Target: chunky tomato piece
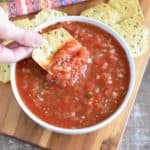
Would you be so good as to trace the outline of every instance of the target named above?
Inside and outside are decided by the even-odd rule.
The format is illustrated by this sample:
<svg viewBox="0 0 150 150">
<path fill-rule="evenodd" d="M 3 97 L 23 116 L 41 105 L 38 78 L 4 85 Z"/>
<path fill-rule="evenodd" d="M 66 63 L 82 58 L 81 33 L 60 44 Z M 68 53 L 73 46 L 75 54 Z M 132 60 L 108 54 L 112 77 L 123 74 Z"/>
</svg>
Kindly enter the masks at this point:
<svg viewBox="0 0 150 150">
<path fill-rule="evenodd" d="M 57 84 L 63 87 L 72 86 L 73 86 L 80 80 L 78 79 L 84 78 L 86 77 L 86 73 L 88 61 L 89 57 L 89 53 L 86 48 L 82 47 L 76 40 L 72 40 L 65 45 L 55 54 L 54 55 L 49 65 L 47 66 L 49 74 L 48 77 L 49 81 Z"/>
</svg>

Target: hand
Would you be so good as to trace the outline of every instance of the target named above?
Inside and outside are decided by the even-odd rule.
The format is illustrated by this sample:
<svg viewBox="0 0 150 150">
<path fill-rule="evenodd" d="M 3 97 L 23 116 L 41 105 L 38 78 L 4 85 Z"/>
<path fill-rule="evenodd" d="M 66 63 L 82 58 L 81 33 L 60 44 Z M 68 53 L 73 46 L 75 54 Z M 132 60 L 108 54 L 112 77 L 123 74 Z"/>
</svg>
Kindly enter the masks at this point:
<svg viewBox="0 0 150 150">
<path fill-rule="evenodd" d="M 33 48 L 34 47 L 42 43 L 43 42 L 43 38 L 39 34 L 35 32 L 29 31 L 16 27 L 13 23 L 9 21 L 7 16 L 2 9 L 1 7 L 0 9 L 0 43 L 5 39 L 10 39 L 15 41 L 17 42 L 13 42 L 13 44 L 8 45 L 5 47 L 4 45 L 0 44 L 0 63 L 12 63 L 18 61 L 31 55 Z"/>
</svg>

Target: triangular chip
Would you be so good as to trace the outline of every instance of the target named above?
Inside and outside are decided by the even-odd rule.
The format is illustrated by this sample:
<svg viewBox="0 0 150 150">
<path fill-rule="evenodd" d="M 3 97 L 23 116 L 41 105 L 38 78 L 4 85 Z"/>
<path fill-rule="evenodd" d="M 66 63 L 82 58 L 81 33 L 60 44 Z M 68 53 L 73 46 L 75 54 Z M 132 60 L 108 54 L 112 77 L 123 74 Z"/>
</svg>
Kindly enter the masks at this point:
<svg viewBox="0 0 150 150">
<path fill-rule="evenodd" d="M 90 8 L 86 10 L 81 13 L 81 16 L 85 16 L 91 18 L 101 21 L 109 25 L 113 25 L 120 21 L 120 14 L 113 8 L 108 5 L 108 4 L 103 3 L 98 5 L 97 5 L 94 7 Z"/>
<path fill-rule="evenodd" d="M 26 18 L 24 19 L 13 21 L 14 24 L 19 27 L 30 30 L 33 30 L 35 27 L 34 23 L 32 22 L 33 21 L 27 18 Z"/>
<path fill-rule="evenodd" d="M 43 34 L 43 36 L 47 42 L 46 44 L 46 41 L 43 45 L 36 47 L 38 48 L 35 48 L 32 54 L 32 58 L 44 69 L 46 69 L 45 66 L 47 66 L 49 64 L 50 60 L 54 53 L 60 49 L 62 47 L 68 42 L 74 38 L 64 29 L 62 28 L 58 28 L 60 29 L 56 29 L 49 32 L 45 34 Z"/>
<path fill-rule="evenodd" d="M 33 52 L 32 57 L 40 66 L 48 72 L 47 77 L 48 81 L 52 83 L 58 84 L 61 87 L 74 86 L 79 80 L 85 76 L 85 72 L 87 71 L 87 64 L 92 61 L 89 62 L 89 53 L 86 48 L 87 47 L 84 47 L 75 39 L 64 29 L 63 28 L 59 28 L 54 30 L 53 30 L 44 35 L 44 36 L 47 41 L 43 46 L 35 48 Z"/>
<path fill-rule="evenodd" d="M 67 14 L 63 12 L 52 9 L 47 8 L 43 9 L 35 15 L 36 16 L 31 19 L 26 18 L 24 19 L 13 21 L 13 22 L 16 26 L 21 27 L 25 29 L 29 29 L 34 30 L 34 28 L 50 20 L 51 20 L 64 16 L 68 15 Z"/>
<path fill-rule="evenodd" d="M 4 83 L 8 83 L 6 82 L 10 81 L 10 65 L 8 64 L 0 64 L 0 81 Z"/>
<path fill-rule="evenodd" d="M 149 44 L 149 30 L 145 28 L 143 24 L 139 19 L 137 16 L 132 16 L 134 17 L 131 17 L 113 26 L 114 29 L 124 38 L 127 43 L 128 44 L 133 56 L 135 57 L 140 55 L 144 53 L 148 50 Z"/>
<path fill-rule="evenodd" d="M 138 18 L 142 21 L 144 21 L 144 17 L 142 11 L 140 7 L 139 0 L 109 0 L 108 4 L 112 7 L 119 12 L 121 20 L 127 19 L 128 18 L 134 15 L 140 17 Z"/>
<path fill-rule="evenodd" d="M 39 26 L 39 25 L 43 24 L 43 23 L 48 21 L 51 20 L 62 17 L 63 16 L 67 16 L 67 14 L 63 12 L 52 9 L 46 8 L 44 9 L 43 9 L 36 15 L 35 16 L 32 20 L 35 26 Z"/>
</svg>

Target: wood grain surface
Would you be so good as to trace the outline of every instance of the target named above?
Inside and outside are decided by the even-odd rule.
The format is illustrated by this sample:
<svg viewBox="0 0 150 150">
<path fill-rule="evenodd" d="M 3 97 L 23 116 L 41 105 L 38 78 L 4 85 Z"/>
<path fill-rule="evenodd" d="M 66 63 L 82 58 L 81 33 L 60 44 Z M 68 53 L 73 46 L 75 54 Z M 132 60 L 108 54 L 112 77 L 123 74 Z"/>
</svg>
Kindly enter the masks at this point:
<svg viewBox="0 0 150 150">
<path fill-rule="evenodd" d="M 21 139 L 41 146 L 44 148 L 55 150 L 100 150 L 98 149 L 105 150 L 114 150 L 118 148 L 127 123 L 128 118 L 135 100 L 143 75 L 146 66 L 150 55 L 150 50 L 145 54 L 135 59 L 136 73 L 136 80 L 133 92 L 125 109 L 120 116 L 111 123 L 102 129 L 92 133 L 83 135 L 71 136 L 59 134 L 46 130 L 34 123 L 30 118 L 26 116 L 17 103 L 14 97 L 9 84 L 0 84 L 0 132 L 16 137 Z M 69 6 L 59 9 L 65 11 L 71 15 L 76 15 L 80 13 L 84 9 L 91 6 L 96 4 L 102 2 L 102 0 L 90 0 L 90 1 L 71 6 Z M 140 0 L 141 4 L 145 17 L 145 22 L 148 27 L 150 27 L 150 0 Z"/>
</svg>

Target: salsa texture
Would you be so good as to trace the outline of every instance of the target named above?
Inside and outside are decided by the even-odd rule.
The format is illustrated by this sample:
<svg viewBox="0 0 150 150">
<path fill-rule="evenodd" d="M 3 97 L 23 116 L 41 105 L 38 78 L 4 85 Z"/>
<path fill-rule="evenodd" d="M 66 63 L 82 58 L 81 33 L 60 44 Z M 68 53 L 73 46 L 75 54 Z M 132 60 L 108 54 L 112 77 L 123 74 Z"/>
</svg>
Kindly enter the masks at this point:
<svg viewBox="0 0 150 150">
<path fill-rule="evenodd" d="M 20 95 L 27 106 L 34 114 L 44 121 L 50 124 L 61 127 L 66 128 L 82 128 L 90 126 L 102 121 L 107 118 L 113 113 L 115 112 L 122 102 L 128 90 L 129 83 L 130 77 L 129 66 L 126 55 L 120 45 L 110 34 L 103 30 L 92 25 L 84 23 L 78 22 L 62 22 L 54 25 L 42 31 L 42 32 L 46 32 L 54 29 L 62 27 L 66 29 L 69 33 L 85 47 L 89 54 L 83 55 L 81 50 L 76 59 L 79 57 L 84 59 L 80 62 L 88 61 L 85 66 L 77 63 L 73 63 L 72 58 L 65 64 L 71 68 L 68 73 L 62 74 L 57 70 L 52 71 L 55 77 L 59 78 L 59 83 L 52 82 L 52 78 L 37 64 L 30 58 L 24 60 L 17 63 L 16 73 L 16 77 L 17 85 Z M 57 55 L 62 57 L 60 58 L 54 57 L 54 59 L 60 60 L 67 55 L 70 48 L 66 46 L 68 50 L 60 49 L 61 55 Z M 71 76 L 72 75 L 76 74 L 78 82 L 72 86 L 68 86 L 72 81 L 76 80 L 75 76 Z M 60 86 L 64 78 L 65 80 L 66 86 Z M 66 80 L 66 75 L 70 75 L 71 80 Z M 86 59 L 80 56 L 86 56 Z M 81 76 L 82 72 L 84 75 Z"/>
<path fill-rule="evenodd" d="M 51 82 L 63 87 L 66 87 L 73 86 L 78 83 L 78 81 L 86 76 L 85 73 L 86 75 L 88 60 L 90 59 L 88 50 L 84 47 L 82 47 L 80 43 L 76 40 L 72 40 L 68 42 L 61 48 L 55 53 L 50 62 L 46 67 L 47 69 L 49 74 L 48 75 L 49 82 Z"/>
</svg>

